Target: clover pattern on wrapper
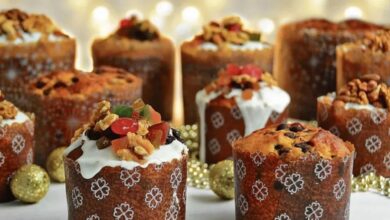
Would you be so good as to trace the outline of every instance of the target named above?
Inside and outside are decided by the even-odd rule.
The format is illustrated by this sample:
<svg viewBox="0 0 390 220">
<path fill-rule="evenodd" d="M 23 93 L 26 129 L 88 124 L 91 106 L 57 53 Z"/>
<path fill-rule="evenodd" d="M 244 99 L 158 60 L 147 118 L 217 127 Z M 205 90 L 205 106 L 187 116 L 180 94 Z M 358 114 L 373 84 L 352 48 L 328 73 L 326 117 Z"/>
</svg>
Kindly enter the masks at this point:
<svg viewBox="0 0 390 220">
<path fill-rule="evenodd" d="M 342 217 L 342 219 L 348 219 L 349 205 L 345 204 L 348 198 L 344 197 L 347 192 L 347 184 L 350 184 L 350 180 L 343 177 L 336 179 L 339 175 L 338 170 L 345 166 L 343 175 L 348 175 L 347 173 L 352 172 L 352 157 L 348 156 L 337 162 L 331 162 L 327 160 L 311 157 L 303 159 L 308 167 L 312 168 L 311 172 L 308 168 L 300 169 L 298 164 L 304 162 L 280 163 L 275 165 L 271 165 L 276 158 L 260 155 L 265 160 L 260 164 L 254 160 L 249 160 L 248 155 L 241 154 L 235 156 L 236 160 L 235 170 L 236 174 L 236 180 L 238 185 L 245 184 L 251 184 L 250 189 L 245 190 L 239 186 L 236 195 L 236 213 L 237 219 L 251 219 L 245 215 L 253 209 L 263 208 L 269 205 L 272 199 L 275 195 L 281 196 L 284 194 L 285 198 L 297 200 L 304 203 L 304 206 L 300 205 L 291 209 L 287 201 L 281 205 L 277 205 L 276 210 L 284 211 L 277 215 L 272 217 L 272 219 L 294 219 L 293 216 L 300 218 L 318 220 L 325 216 L 330 216 L 326 213 L 328 210 L 327 205 L 333 211 L 332 215 Z M 324 190 L 331 192 L 331 196 L 322 197 L 318 196 L 313 196 L 318 200 L 309 201 L 304 194 L 309 194 L 308 197 L 314 192 L 310 188 L 315 184 Z M 270 182 L 269 176 L 262 179 L 260 173 L 265 170 L 275 169 L 273 177 L 277 182 Z M 330 203 L 336 203 L 341 202 L 337 209 L 343 208 L 341 211 L 335 211 L 335 207 Z M 310 183 L 305 182 L 310 178 Z"/>
<path fill-rule="evenodd" d="M 372 107 L 370 108 L 362 109 L 346 108 L 342 106 L 334 106 L 323 97 L 318 100 L 318 125 L 329 130 L 334 134 L 354 144 L 356 147 L 357 152 L 354 164 L 354 175 L 356 176 L 368 174 L 371 172 L 375 173 L 384 177 L 390 177 L 390 148 L 385 144 L 390 140 L 390 136 L 388 132 L 388 127 L 390 123 L 390 120 L 386 109 Z M 325 110 L 329 116 L 325 118 L 320 117 Z M 333 100 L 333 95 L 329 95 L 330 99 Z"/>
</svg>

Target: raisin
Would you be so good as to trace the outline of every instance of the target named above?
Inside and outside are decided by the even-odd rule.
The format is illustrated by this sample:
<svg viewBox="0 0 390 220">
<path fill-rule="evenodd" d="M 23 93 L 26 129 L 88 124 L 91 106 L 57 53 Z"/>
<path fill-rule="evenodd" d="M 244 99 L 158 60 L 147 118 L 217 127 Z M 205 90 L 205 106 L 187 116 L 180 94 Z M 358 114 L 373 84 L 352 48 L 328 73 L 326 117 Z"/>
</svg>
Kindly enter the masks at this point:
<svg viewBox="0 0 390 220">
<path fill-rule="evenodd" d="M 283 145 L 277 144 L 276 146 L 275 144 L 275 149 L 278 153 L 279 156 L 280 154 L 280 156 L 289 152 L 290 150 L 289 148 L 285 148 Z"/>
<path fill-rule="evenodd" d="M 300 123 L 294 123 L 290 125 L 289 130 L 293 132 L 299 132 L 304 130 L 303 124 L 302 126 Z"/>
<path fill-rule="evenodd" d="M 111 143 L 110 139 L 104 136 L 103 136 L 97 140 L 96 144 L 98 149 L 104 149 L 110 146 L 111 144 Z"/>
<path fill-rule="evenodd" d="M 46 83 L 42 81 L 38 81 L 37 83 L 36 81 L 36 86 L 35 84 L 36 88 L 40 89 L 44 87 L 46 84 Z"/>
<path fill-rule="evenodd" d="M 281 124 L 279 124 L 276 128 L 277 131 L 286 129 L 287 128 L 287 124 L 283 123 Z"/>
<path fill-rule="evenodd" d="M 166 141 L 165 145 L 166 144 L 171 144 L 175 139 L 175 137 L 171 135 L 168 135 Z"/>
<path fill-rule="evenodd" d="M 172 133 L 175 138 L 179 141 L 183 143 L 184 143 L 184 142 L 181 137 L 180 132 L 177 130 L 172 128 L 171 131 L 172 129 Z"/>
<path fill-rule="evenodd" d="M 275 150 L 279 150 L 283 148 L 283 146 L 279 144 L 278 144 L 276 145 L 275 146 Z"/>
<path fill-rule="evenodd" d="M 294 133 L 292 132 L 288 132 L 283 135 L 292 139 L 298 138 L 296 137 L 298 136 Z"/>
<path fill-rule="evenodd" d="M 102 135 L 102 133 L 97 131 L 92 130 L 94 129 L 90 129 L 86 131 L 86 136 L 91 140 L 98 140 Z"/>
<path fill-rule="evenodd" d="M 111 129 L 112 128 L 107 128 L 107 129 L 103 131 L 103 135 L 111 140 L 113 140 L 121 137 L 121 136 L 114 133 Z"/>
<path fill-rule="evenodd" d="M 296 147 L 301 149 L 303 153 L 306 153 L 311 147 L 312 146 L 305 142 L 301 143 L 298 143 L 294 145 Z"/>
</svg>

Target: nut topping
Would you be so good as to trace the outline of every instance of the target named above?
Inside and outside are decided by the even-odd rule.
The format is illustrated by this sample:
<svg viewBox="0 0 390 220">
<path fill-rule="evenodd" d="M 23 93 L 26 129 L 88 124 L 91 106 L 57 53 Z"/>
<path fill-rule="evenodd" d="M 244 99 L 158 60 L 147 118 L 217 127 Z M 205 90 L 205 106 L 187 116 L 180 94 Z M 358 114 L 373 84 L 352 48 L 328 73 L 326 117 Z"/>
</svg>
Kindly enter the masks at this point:
<svg viewBox="0 0 390 220">
<path fill-rule="evenodd" d="M 368 74 L 358 78 L 360 79 L 355 79 L 349 82 L 343 87 L 339 91 L 335 100 L 335 101 L 340 101 L 345 103 L 349 102 L 359 104 L 366 105 L 370 104 L 376 107 L 383 108 L 390 108 L 390 89 L 385 83 L 381 82 L 381 77 L 376 74 Z"/>
</svg>

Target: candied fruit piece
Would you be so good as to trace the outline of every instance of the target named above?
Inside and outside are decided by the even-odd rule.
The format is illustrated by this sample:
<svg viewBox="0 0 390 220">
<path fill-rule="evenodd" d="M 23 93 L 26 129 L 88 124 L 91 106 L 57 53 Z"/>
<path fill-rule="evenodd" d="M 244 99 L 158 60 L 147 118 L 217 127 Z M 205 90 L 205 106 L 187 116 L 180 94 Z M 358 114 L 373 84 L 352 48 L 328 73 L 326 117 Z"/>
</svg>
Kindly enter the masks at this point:
<svg viewBox="0 0 390 220">
<path fill-rule="evenodd" d="M 113 150 L 115 153 L 119 151 L 121 149 L 127 149 L 129 145 L 129 142 L 127 136 L 123 137 L 122 137 L 111 141 L 111 145 Z"/>
<path fill-rule="evenodd" d="M 240 67 L 238 65 L 232 64 L 228 64 L 226 70 L 229 75 L 239 75 L 241 71 Z"/>
<path fill-rule="evenodd" d="M 132 105 L 132 109 L 133 107 L 134 111 L 139 112 L 144 108 L 145 104 L 142 99 L 137 99 Z"/>
<path fill-rule="evenodd" d="M 260 68 L 254 65 L 250 64 L 243 66 L 242 69 L 242 74 L 246 74 L 250 76 L 254 77 L 258 79 L 260 79 L 261 76 L 263 72 Z"/>
<path fill-rule="evenodd" d="M 161 122 L 161 115 L 156 111 L 149 105 L 145 105 L 143 109 L 141 110 L 140 115 L 145 119 L 149 121 L 153 124 L 156 124 Z"/>
<path fill-rule="evenodd" d="M 113 113 L 118 115 L 120 117 L 125 117 L 130 118 L 132 116 L 133 110 L 130 106 L 124 105 L 119 105 L 114 107 Z"/>
<path fill-rule="evenodd" d="M 153 146 L 158 147 L 165 144 L 169 133 L 170 127 L 169 123 L 165 122 L 161 122 L 161 123 L 156 124 L 149 127 L 149 131 L 147 135 L 147 137 L 153 145 Z"/>
<path fill-rule="evenodd" d="M 132 118 L 119 118 L 111 124 L 111 130 L 116 134 L 123 136 L 130 132 L 135 133 L 137 132 L 139 126 L 138 125 L 138 121 Z"/>
</svg>

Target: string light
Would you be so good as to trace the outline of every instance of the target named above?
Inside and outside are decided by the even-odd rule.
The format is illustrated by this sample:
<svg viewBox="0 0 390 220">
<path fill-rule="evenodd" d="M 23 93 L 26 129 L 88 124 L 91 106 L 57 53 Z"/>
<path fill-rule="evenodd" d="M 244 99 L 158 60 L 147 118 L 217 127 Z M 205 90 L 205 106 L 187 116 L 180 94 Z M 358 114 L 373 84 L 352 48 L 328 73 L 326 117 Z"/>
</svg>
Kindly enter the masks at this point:
<svg viewBox="0 0 390 220">
<path fill-rule="evenodd" d="M 344 14 L 345 18 L 361 18 L 363 17 L 363 13 L 361 9 L 358 7 L 356 6 L 352 6 L 345 9 Z"/>
<path fill-rule="evenodd" d="M 198 9 L 196 7 L 192 6 L 189 6 L 183 9 L 181 15 L 182 13 L 182 19 L 187 22 L 191 22 L 191 23 L 195 22 L 199 19 L 200 15 L 200 13 Z"/>
<path fill-rule="evenodd" d="M 173 13 L 174 8 L 173 4 L 171 2 L 167 1 L 161 1 L 156 4 L 155 10 L 157 14 L 158 15 L 163 17 L 168 16 Z"/>
<path fill-rule="evenodd" d="M 92 12 L 92 17 L 94 21 L 98 23 L 101 22 L 107 21 L 109 18 L 109 10 L 104 6 L 98 6 L 94 8 Z"/>
<path fill-rule="evenodd" d="M 266 34 L 268 34 L 272 33 L 275 29 L 275 25 L 273 21 L 274 20 L 272 20 L 268 18 L 263 18 L 258 21 L 258 26 L 261 32 L 262 32 Z"/>
</svg>

